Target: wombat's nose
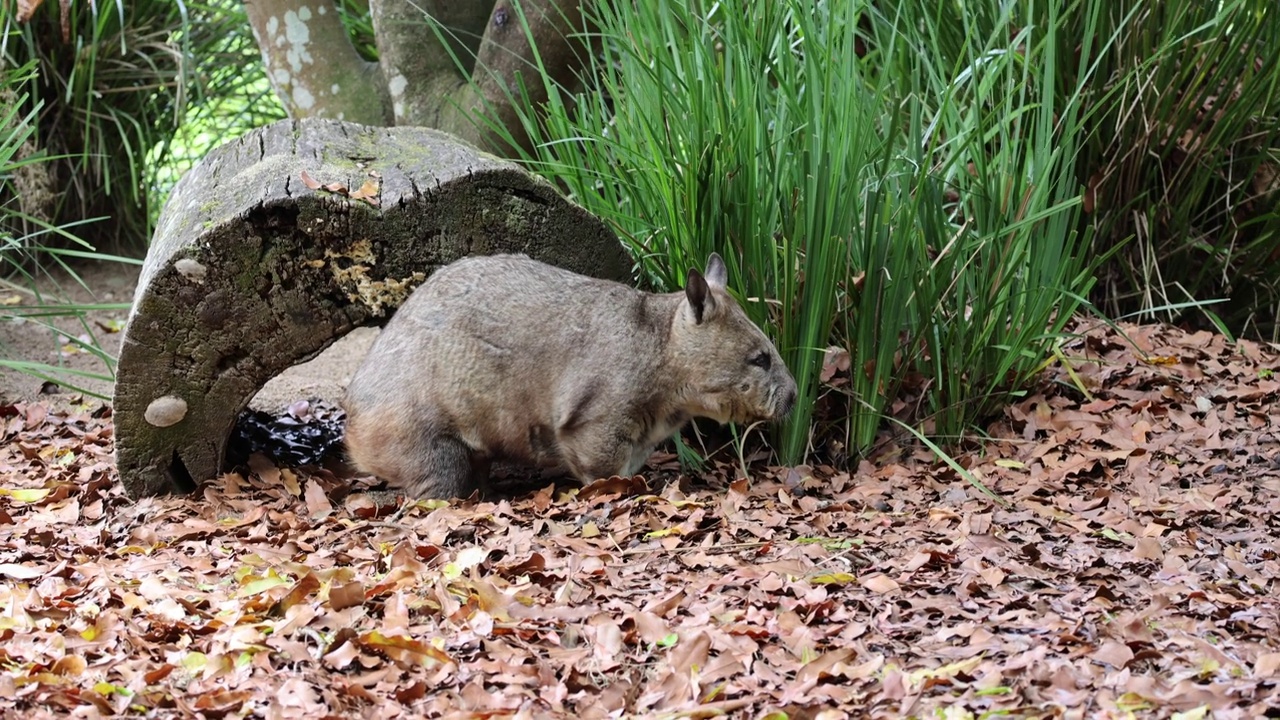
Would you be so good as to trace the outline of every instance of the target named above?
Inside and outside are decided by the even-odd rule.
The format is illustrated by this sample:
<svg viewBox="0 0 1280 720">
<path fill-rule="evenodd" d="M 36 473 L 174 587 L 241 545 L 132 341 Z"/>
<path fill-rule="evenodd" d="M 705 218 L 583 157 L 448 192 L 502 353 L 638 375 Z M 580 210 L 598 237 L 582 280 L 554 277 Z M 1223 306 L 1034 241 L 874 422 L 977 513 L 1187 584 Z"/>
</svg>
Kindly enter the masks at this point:
<svg viewBox="0 0 1280 720">
<path fill-rule="evenodd" d="M 790 413 L 796 403 L 797 397 L 797 390 L 793 385 L 788 391 L 786 396 L 784 397 L 782 405 L 780 409 L 779 415 L 784 417 Z"/>
</svg>

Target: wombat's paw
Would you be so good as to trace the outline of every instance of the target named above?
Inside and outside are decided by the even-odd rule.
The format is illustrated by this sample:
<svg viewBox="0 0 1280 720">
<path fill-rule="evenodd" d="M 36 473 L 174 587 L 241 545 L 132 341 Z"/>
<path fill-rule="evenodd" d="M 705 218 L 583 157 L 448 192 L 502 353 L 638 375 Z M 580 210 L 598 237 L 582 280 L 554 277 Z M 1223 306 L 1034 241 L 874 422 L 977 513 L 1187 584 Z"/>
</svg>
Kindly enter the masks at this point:
<svg viewBox="0 0 1280 720">
<path fill-rule="evenodd" d="M 478 488 L 472 485 L 466 478 L 433 476 L 422 476 L 403 482 L 388 483 L 390 488 L 412 500 L 461 500 L 470 498 L 473 494 L 478 495 Z"/>
</svg>

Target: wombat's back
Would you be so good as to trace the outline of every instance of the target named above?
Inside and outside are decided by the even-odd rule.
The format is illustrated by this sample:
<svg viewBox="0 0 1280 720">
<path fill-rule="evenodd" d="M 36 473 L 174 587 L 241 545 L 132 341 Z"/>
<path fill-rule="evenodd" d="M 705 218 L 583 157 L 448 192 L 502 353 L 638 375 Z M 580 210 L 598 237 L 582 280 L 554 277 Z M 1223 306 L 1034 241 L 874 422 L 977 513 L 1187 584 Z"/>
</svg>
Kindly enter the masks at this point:
<svg viewBox="0 0 1280 720">
<path fill-rule="evenodd" d="M 451 381 L 476 390 L 515 387 L 530 393 L 553 391 L 552 380 L 571 370 L 603 371 L 608 359 L 645 340 L 643 336 L 660 331 L 670 317 L 654 317 L 644 326 L 634 326 L 654 297 L 617 283 L 583 276 L 517 254 L 468 257 L 438 270 L 402 305 L 373 346 L 369 355 L 384 354 L 396 362 L 381 361 L 379 369 L 358 373 L 349 390 L 358 403 L 361 393 L 373 391 L 380 396 L 394 389 L 398 400 L 404 388 Z M 385 381 L 393 377 L 406 384 L 392 389 Z"/>
</svg>

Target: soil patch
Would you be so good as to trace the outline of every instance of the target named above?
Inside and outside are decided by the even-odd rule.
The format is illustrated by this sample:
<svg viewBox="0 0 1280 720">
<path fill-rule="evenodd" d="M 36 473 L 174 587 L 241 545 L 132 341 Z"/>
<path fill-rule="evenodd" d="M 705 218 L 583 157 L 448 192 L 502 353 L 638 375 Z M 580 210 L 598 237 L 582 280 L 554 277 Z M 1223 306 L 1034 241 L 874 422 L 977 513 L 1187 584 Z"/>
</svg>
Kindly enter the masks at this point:
<svg viewBox="0 0 1280 720">
<path fill-rule="evenodd" d="M 56 404 L 76 397 L 75 387 L 109 399 L 112 389 L 112 366 L 91 352 L 76 347 L 68 338 L 94 343 L 113 359 L 119 354 L 122 327 L 127 318 L 140 266 L 104 261 L 74 268 L 83 284 L 61 269 L 41 276 L 34 291 L 18 286 L 0 286 L 0 303 L 30 305 L 39 297 L 47 304 L 83 305 L 94 304 L 123 306 L 87 311 L 79 317 L 32 317 L 23 322 L 0 322 L 0 358 L 43 363 L 67 370 L 54 376 L 62 386 L 50 387 L 45 378 L 0 367 L 0 402 L 28 402 L 42 397 Z M 276 413 L 298 400 L 319 400 L 337 404 L 347 383 L 377 335 L 377 328 L 357 328 L 311 361 L 290 368 L 269 382 L 249 404 L 254 409 Z M 76 371 L 106 376 L 100 380 L 76 375 Z"/>
</svg>

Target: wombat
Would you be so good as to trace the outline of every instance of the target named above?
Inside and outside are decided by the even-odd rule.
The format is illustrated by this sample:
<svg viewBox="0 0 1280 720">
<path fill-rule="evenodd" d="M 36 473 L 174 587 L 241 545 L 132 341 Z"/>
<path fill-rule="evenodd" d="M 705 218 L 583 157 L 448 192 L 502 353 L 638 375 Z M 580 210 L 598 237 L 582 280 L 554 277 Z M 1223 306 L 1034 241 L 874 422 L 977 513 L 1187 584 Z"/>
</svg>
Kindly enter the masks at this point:
<svg viewBox="0 0 1280 720">
<path fill-rule="evenodd" d="M 389 487 L 417 498 L 455 498 L 484 492 L 491 460 L 564 470 L 583 481 L 638 472 L 655 447 L 696 415 L 724 423 L 782 419 L 796 402 L 797 385 L 770 341 L 726 291 L 727 270 L 720 256 L 712 254 L 704 275 L 690 269 L 685 290 L 663 295 L 643 292 L 619 283 L 586 277 L 518 255 L 470 256 L 438 270 L 410 296 L 385 327 L 351 381 L 344 399 L 347 450 L 355 468 L 387 481 Z"/>
</svg>

